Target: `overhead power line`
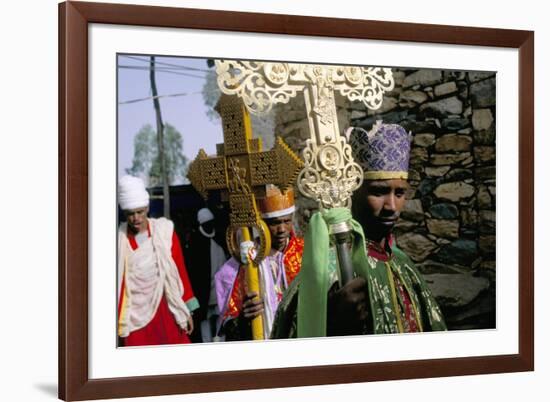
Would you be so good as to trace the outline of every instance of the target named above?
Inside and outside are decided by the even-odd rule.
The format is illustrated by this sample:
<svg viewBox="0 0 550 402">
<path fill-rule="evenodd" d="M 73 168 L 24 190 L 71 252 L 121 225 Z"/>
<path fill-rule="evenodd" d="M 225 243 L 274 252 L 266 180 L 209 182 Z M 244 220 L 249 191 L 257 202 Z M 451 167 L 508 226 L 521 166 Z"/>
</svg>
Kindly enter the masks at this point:
<svg viewBox="0 0 550 402">
<path fill-rule="evenodd" d="M 147 97 L 124 101 L 119 102 L 119 105 L 135 103 L 148 100 L 164 98 L 171 97 L 187 96 L 190 95 L 202 94 L 202 92 L 193 92 L 189 93 L 177 93 L 173 94 L 161 95 Z"/>
<path fill-rule="evenodd" d="M 202 76 L 186 73 L 176 71 L 172 71 L 172 69 L 155 67 L 153 71 L 169 73 L 179 75 L 195 78 L 206 79 L 206 76 Z M 151 71 L 151 67 L 140 66 L 136 66 L 118 65 L 118 68 L 138 70 Z"/>
<path fill-rule="evenodd" d="M 193 71 L 205 72 L 207 73 L 212 71 L 213 70 L 203 69 L 182 65 L 172 63 L 160 62 L 157 61 L 155 64 L 174 67 L 181 69 Z M 133 56 L 122 55 L 121 57 L 123 57 L 134 60 L 141 61 L 147 63 L 149 63 L 149 58 L 144 58 Z"/>
</svg>

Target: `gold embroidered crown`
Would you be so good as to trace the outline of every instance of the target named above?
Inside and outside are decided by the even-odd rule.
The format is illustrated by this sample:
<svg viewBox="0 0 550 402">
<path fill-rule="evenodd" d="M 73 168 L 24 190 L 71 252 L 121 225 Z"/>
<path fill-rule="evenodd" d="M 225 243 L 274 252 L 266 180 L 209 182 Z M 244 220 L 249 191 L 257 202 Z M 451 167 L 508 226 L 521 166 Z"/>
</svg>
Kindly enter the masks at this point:
<svg viewBox="0 0 550 402">
<path fill-rule="evenodd" d="M 259 200 L 259 206 L 262 218 L 273 218 L 288 215 L 295 211 L 294 198 L 294 191 L 292 187 L 287 188 L 286 190 L 282 191 L 277 187 L 273 185 L 268 185 L 265 198 Z"/>
</svg>

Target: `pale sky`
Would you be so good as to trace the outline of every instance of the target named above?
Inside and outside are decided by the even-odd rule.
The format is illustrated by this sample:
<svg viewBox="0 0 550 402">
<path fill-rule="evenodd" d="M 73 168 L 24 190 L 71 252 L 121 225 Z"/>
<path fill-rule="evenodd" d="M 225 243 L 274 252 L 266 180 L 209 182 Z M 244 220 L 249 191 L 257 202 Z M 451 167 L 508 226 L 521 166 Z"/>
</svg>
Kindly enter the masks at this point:
<svg viewBox="0 0 550 402">
<path fill-rule="evenodd" d="M 190 162 L 195 158 L 200 148 L 204 148 L 208 154 L 215 154 L 215 144 L 224 141 L 220 121 L 212 123 L 206 114 L 206 107 L 201 93 L 208 67 L 205 59 L 176 57 L 156 57 L 157 69 L 156 75 L 157 89 L 159 95 L 167 95 L 185 93 L 189 95 L 181 96 L 160 98 L 160 105 L 164 124 L 168 123 L 175 127 L 183 136 L 183 152 Z M 149 55 L 118 55 L 118 177 L 125 174 L 125 169 L 131 167 L 133 155 L 133 141 L 134 137 L 144 125 L 149 124 L 156 130 L 156 118 L 152 99 L 149 72 Z M 171 65 L 195 68 L 205 71 L 194 71 L 175 68 Z M 142 101 L 131 103 L 124 102 L 144 98 L 149 98 Z M 159 70 L 164 68 L 178 73 L 176 74 Z M 132 69 L 122 67 L 131 65 Z M 144 69 L 134 69 L 139 66 Z"/>
</svg>

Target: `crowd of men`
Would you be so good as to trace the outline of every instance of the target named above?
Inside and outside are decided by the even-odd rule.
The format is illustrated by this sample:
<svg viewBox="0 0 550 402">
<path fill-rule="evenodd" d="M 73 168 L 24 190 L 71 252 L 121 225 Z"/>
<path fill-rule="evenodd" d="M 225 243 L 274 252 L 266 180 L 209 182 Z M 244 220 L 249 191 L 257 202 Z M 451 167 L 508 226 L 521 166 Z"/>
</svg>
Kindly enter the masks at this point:
<svg viewBox="0 0 550 402">
<path fill-rule="evenodd" d="M 304 238 L 297 236 L 294 229 L 295 202 L 292 188 L 282 190 L 274 186 L 268 186 L 266 197 L 258 201 L 261 216 L 270 231 L 271 248 L 258 265 L 260 288 L 258 293 L 247 288 L 244 268 L 255 256 L 257 245 L 254 240 L 240 242 L 240 255 L 228 258 L 222 243 L 223 236 L 216 232 L 213 213 L 206 207 L 197 212 L 199 238 L 189 250 L 193 254 L 184 256 L 172 222 L 164 218 L 148 218 L 149 197 L 144 184 L 139 178 L 126 176 L 119 180 L 119 203 L 126 220 L 119 226 L 118 260 L 118 341 L 120 346 L 133 346 L 240 340 L 251 340 L 251 322 L 259 316 L 263 320 L 263 339 L 278 338 L 421 332 L 447 329 L 441 311 L 424 280 L 409 257 L 397 247 L 392 231 L 406 202 L 410 136 L 400 125 L 383 123 L 370 131 L 354 130 L 350 138 L 355 159 L 364 169 L 364 181 L 362 187 L 354 193 L 352 211 L 343 208 L 316 212 L 311 218 Z M 347 222 L 352 229 L 349 251 L 353 265 L 353 278 L 345 284 L 341 282 L 336 253 L 331 245 L 328 226 L 336 220 Z"/>
</svg>

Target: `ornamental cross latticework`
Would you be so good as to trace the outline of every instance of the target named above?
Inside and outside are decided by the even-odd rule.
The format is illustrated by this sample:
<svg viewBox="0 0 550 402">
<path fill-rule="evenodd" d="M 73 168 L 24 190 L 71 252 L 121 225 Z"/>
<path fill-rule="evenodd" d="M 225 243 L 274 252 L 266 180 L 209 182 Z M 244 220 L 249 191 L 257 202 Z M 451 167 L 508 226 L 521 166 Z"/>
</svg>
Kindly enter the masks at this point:
<svg viewBox="0 0 550 402">
<path fill-rule="evenodd" d="M 218 155 L 210 157 L 201 148 L 197 157 L 189 166 L 188 177 L 192 185 L 206 199 L 210 191 L 217 190 L 222 191 L 222 198 L 229 198 L 230 212 L 230 224 L 226 233 L 226 239 L 228 248 L 237 261 L 241 260 L 239 242 L 255 240 L 249 229 L 255 229 L 259 238 L 259 246 L 255 257 L 250 261 L 240 261 L 245 266 L 247 289 L 260 295 L 261 289 L 258 266 L 260 262 L 270 251 L 270 234 L 267 226 L 260 216 L 256 202 L 256 196 L 265 196 L 267 184 L 274 184 L 283 189 L 292 184 L 303 164 L 299 158 L 279 137 L 273 150 L 261 152 L 261 140 L 252 138 L 250 117 L 241 99 L 235 96 L 222 95 L 216 108 L 222 120 L 224 143 L 216 145 Z M 263 319 L 260 314 L 251 320 L 252 339 L 263 339 L 265 335 Z M 240 233 L 240 240 L 236 239 Z"/>
<path fill-rule="evenodd" d="M 257 114 L 268 112 L 275 104 L 286 103 L 299 92 L 304 94 L 310 132 L 310 136 L 303 151 L 305 167 L 300 173 L 297 184 L 299 189 L 305 196 L 315 199 L 322 208 L 349 206 L 353 191 L 361 185 L 363 178 L 362 168 L 353 160 L 350 147 L 345 137 L 340 135 L 334 97 L 336 91 L 351 101 L 361 101 L 369 109 L 378 109 L 382 104 L 384 93 L 394 88 L 394 80 L 391 68 L 303 64 L 224 60 L 216 60 L 216 67 L 218 85 L 223 93 L 241 97 L 247 109 L 251 112 Z"/>
<path fill-rule="evenodd" d="M 200 149 L 198 155 L 189 167 L 188 177 L 192 185 L 206 199 L 210 191 L 222 190 L 222 199 L 229 198 L 230 210 L 231 234 L 228 233 L 229 246 L 233 255 L 238 255 L 238 248 L 233 246 L 235 242 L 229 236 L 236 230 L 243 227 L 259 228 L 263 225 L 256 204 L 255 198 L 265 196 L 266 185 L 273 184 L 283 188 L 292 185 L 303 165 L 299 157 L 286 145 L 282 139 L 278 138 L 273 149 L 268 151 L 261 151 L 261 140 L 253 138 L 249 115 L 243 105 L 242 100 L 235 96 L 222 95 L 217 105 L 217 109 L 222 119 L 224 143 L 217 144 L 217 156 L 208 156 L 204 150 Z M 265 242 L 261 242 L 257 258 L 258 262 L 266 253 Z"/>
</svg>

